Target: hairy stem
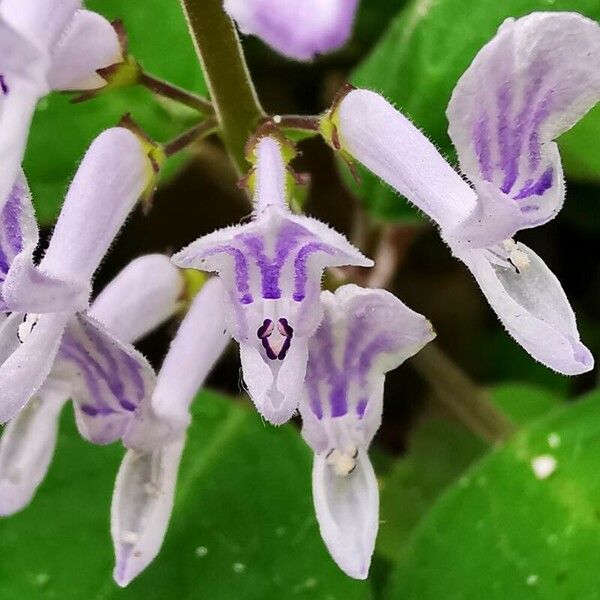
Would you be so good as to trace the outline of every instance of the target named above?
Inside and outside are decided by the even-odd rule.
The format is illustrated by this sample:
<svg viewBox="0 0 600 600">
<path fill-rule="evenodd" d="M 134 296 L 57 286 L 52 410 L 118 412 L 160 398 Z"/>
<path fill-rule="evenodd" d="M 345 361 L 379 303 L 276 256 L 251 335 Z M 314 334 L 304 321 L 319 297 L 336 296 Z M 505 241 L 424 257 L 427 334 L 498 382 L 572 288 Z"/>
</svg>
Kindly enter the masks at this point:
<svg viewBox="0 0 600 600">
<path fill-rule="evenodd" d="M 225 145 L 238 173 L 243 174 L 247 168 L 245 157 L 245 143 L 261 118 L 265 116 L 252 83 L 235 27 L 223 10 L 223 0 L 181 0 L 195 46 L 208 86 Z"/>
<path fill-rule="evenodd" d="M 179 152 L 188 147 L 192 144 L 210 135 L 218 130 L 218 123 L 216 118 L 209 118 L 179 135 L 175 138 L 164 144 L 163 148 L 166 156 L 169 157 Z"/>
<path fill-rule="evenodd" d="M 434 391 L 437 398 L 457 418 L 485 440 L 493 444 L 500 444 L 507 440 L 516 430 L 515 425 L 501 412 L 494 405 L 490 400 L 486 392 L 477 386 L 441 349 L 435 342 L 431 342 L 409 361 L 415 369 L 429 384 Z"/>
<path fill-rule="evenodd" d="M 214 114 L 214 109 L 209 100 L 156 77 L 145 72 L 142 72 L 139 77 L 139 83 L 156 94 L 173 100 L 199 111 L 206 115 L 210 115 Z"/>
<path fill-rule="evenodd" d="M 300 115 L 278 115 L 273 118 L 276 124 L 285 129 L 291 129 L 303 131 L 311 131 L 318 132 L 320 120 L 318 116 Z"/>
</svg>

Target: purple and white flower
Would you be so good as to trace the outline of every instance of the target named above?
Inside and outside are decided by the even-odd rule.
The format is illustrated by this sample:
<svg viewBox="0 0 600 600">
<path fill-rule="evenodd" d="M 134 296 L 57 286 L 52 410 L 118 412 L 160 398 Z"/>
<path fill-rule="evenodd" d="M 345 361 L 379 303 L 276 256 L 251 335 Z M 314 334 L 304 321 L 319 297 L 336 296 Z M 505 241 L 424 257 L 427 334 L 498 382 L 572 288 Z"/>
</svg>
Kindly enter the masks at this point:
<svg viewBox="0 0 600 600">
<path fill-rule="evenodd" d="M 122 51 L 117 34 L 109 22 L 98 14 L 80 9 L 82 0 L 2 0 L 0 7 L 0 129 L 3 133 L 0 149 L 0 211 L 6 201 L 22 160 L 32 116 L 38 100 L 53 90 L 86 90 L 100 88 L 106 83 L 95 71 L 122 61 Z"/>
<path fill-rule="evenodd" d="M 371 266 L 373 262 L 366 258 L 341 235 L 316 219 L 292 214 L 287 205 L 286 167 L 279 143 L 272 137 L 263 137 L 255 144 L 256 168 L 250 180 L 254 182 L 254 212 L 250 223 L 222 229 L 199 239 L 173 257 L 178 266 L 218 272 L 226 291 L 226 319 L 229 332 L 239 344 L 243 373 L 251 397 L 260 413 L 271 423 L 280 424 L 288 420 L 297 409 L 306 370 L 308 340 L 316 330 L 322 315 L 319 298 L 323 268 L 344 265 Z"/>
<path fill-rule="evenodd" d="M 341 48 L 348 40 L 351 34 L 358 0 L 225 0 L 224 5 L 225 10 L 236 22 L 243 33 L 255 35 L 284 56 L 301 61 L 308 61 L 319 55 Z"/>
<path fill-rule="evenodd" d="M 435 337 L 431 324 L 422 316 L 411 310 L 388 291 L 362 288 L 355 285 L 344 285 L 334 293 L 324 291 L 321 296 L 325 316 L 309 345 L 309 356 L 306 380 L 300 410 L 303 421 L 302 434 L 315 453 L 312 476 L 314 505 L 322 537 L 333 558 L 348 575 L 362 580 L 367 577 L 379 523 L 377 481 L 367 453 L 370 444 L 381 423 L 385 373 L 397 367 Z"/>
<path fill-rule="evenodd" d="M 154 374 L 144 359 L 130 347 L 122 345 L 100 324 L 86 314 L 93 274 L 128 215 L 155 175 L 143 142 L 129 130 L 120 127 L 104 131 L 90 146 L 72 182 L 48 247 L 39 265 L 35 265 L 33 257 L 38 240 L 31 202 L 24 178 L 18 180 L 0 217 L 0 240 L 1 310 L 12 313 L 0 327 L 0 390 L 0 421 L 4 422 L 14 417 L 37 392 L 53 368 L 58 350 L 72 365 L 71 382 L 76 376 L 80 379 L 79 393 L 90 401 L 81 405 L 81 414 L 90 418 L 90 437 L 95 438 L 101 434 L 91 422 L 98 415 L 108 416 L 111 410 L 134 412 Z M 112 432 L 106 431 L 106 440 L 118 434 L 116 426 Z"/>
<path fill-rule="evenodd" d="M 333 117 L 341 149 L 354 157 L 424 211 L 440 226 L 441 234 L 455 256 L 467 265 L 508 332 L 537 360 L 560 373 L 575 375 L 593 368 L 593 356 L 581 342 L 573 311 L 557 279 L 533 250 L 511 238 L 519 230 L 539 226 L 554 218 L 563 204 L 565 189 L 559 153 L 554 139 L 574 125 L 600 98 L 600 25 L 575 13 L 535 13 L 517 20 L 509 19 L 501 26 L 496 36 L 482 49 L 457 84 L 448 107 L 449 133 L 458 152 L 461 169 L 470 183 L 453 170 L 424 135 L 379 94 L 365 90 L 351 91 L 339 104 Z"/>
<path fill-rule="evenodd" d="M 179 464 L 184 447 L 186 431 L 190 421 L 189 407 L 210 371 L 228 344 L 230 337 L 226 332 L 223 311 L 223 289 L 220 281 L 216 278 L 206 283 L 194 300 L 173 341 L 158 376 L 156 386 L 149 405 L 149 418 L 139 422 L 139 430 L 126 441 L 130 448 L 123 460 L 116 480 L 111 513 L 111 529 L 116 558 L 114 577 L 118 584 L 124 587 L 151 563 L 160 550 L 171 514 Z M 199 344 L 198 335 L 203 338 Z"/>
<path fill-rule="evenodd" d="M 32 400 L 5 428 L 0 439 L 0 515 L 9 515 L 21 510 L 29 503 L 46 474 L 54 452 L 61 410 L 66 402 L 72 397 L 76 402 L 82 397 L 72 388 L 79 383 L 79 376 L 72 382 L 68 375 L 71 370 L 63 368 L 69 363 L 69 354 L 63 355 L 62 345 L 48 378 Z M 179 307 L 183 284 L 183 279 L 167 257 L 162 255 L 148 255 L 132 261 L 98 296 L 88 311 L 88 315 L 103 326 L 124 343 L 130 343 L 142 337 L 171 317 Z M 80 352 L 80 360 L 88 364 L 88 369 L 96 369 L 91 356 Z"/>
</svg>

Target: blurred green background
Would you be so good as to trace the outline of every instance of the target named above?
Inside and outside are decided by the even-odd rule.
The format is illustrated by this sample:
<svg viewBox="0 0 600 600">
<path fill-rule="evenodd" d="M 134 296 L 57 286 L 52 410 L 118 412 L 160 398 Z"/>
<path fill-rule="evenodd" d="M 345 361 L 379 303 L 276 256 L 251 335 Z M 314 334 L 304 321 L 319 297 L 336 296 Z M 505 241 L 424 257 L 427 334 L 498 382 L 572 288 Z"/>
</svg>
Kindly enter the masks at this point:
<svg viewBox="0 0 600 600">
<path fill-rule="evenodd" d="M 126 591 L 111 582 L 113 556 L 109 532 L 110 495 L 122 447 L 96 448 L 80 440 L 74 429 L 71 407 L 65 410 L 56 457 L 47 480 L 28 509 L 0 523 L 0 600 L 59 599 L 276 599 L 495 600 L 600 598 L 600 396 L 597 371 L 574 379 L 559 376 L 539 365 L 507 337 L 463 266 L 452 259 L 433 229 L 405 201 L 365 172 L 360 186 L 352 183 L 320 139 L 304 140 L 295 168 L 312 174 L 306 209 L 359 241 L 369 253 L 383 224 L 403 250 L 391 290 L 434 323 L 441 346 L 522 429 L 504 449 L 491 449 L 452 417 L 408 364 L 387 377 L 384 423 L 372 450 L 381 488 L 381 527 L 370 579 L 359 583 L 344 576 L 328 556 L 319 537 L 310 495 L 311 453 L 300 438 L 296 422 L 277 429 L 263 423 L 242 394 L 236 352 L 229 351 L 210 378 L 210 391 L 199 395 L 182 467 L 173 517 L 161 555 Z M 343 50 L 310 64 L 296 64 L 277 56 L 255 39 L 244 39 L 249 66 L 266 110 L 273 113 L 318 113 L 326 108 L 344 80 L 382 92 L 407 114 L 454 160 L 446 131 L 445 108 L 456 80 L 505 18 L 540 10 L 574 10 L 600 20 L 599 0 L 362 0 L 353 40 Z M 600 356 L 600 110 L 596 109 L 560 140 L 568 187 L 567 202 L 557 220 L 518 236 L 540 254 L 561 280 L 578 316 L 584 342 Z M 168 163 L 151 213 L 132 217 L 96 279 L 98 290 L 131 258 L 150 251 L 172 252 L 202 234 L 240 220 L 249 210 L 218 140 L 211 139 Z M 128 111 L 158 141 L 168 140 L 194 123 L 194 113 L 134 88 L 72 106 L 67 96 L 53 95 L 41 103 L 35 117 L 25 163 L 40 219 L 49 231 L 78 160 L 93 137 Z M 89 0 L 87 6 L 112 18 L 122 18 L 130 35 L 130 49 L 148 71 L 199 93 L 206 91 L 177 0 Z M 140 347 L 158 367 L 177 324 L 170 323 L 144 341 Z M 531 461 L 549 453 L 556 459 L 557 469 L 547 480 L 535 477 Z"/>
</svg>

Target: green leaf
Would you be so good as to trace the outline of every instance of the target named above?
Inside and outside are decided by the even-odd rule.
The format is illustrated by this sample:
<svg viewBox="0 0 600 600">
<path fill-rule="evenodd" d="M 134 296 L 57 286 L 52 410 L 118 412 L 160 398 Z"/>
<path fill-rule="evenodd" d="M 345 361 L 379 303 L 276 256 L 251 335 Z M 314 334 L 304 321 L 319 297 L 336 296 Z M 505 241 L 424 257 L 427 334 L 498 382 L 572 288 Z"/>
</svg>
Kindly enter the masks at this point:
<svg viewBox="0 0 600 600">
<path fill-rule="evenodd" d="M 455 84 L 482 46 L 492 38 L 500 24 L 508 17 L 519 17 L 534 11 L 576 11 L 595 19 L 600 19 L 600 4 L 595 0 L 504 0 L 500 2 L 466 2 L 462 0 L 413 0 L 396 18 L 373 51 L 354 73 L 351 79 L 354 85 L 379 91 L 415 122 L 452 160 L 454 153 L 447 132 L 446 108 Z M 600 165 L 596 159 L 600 154 L 600 137 L 592 132 L 600 130 L 600 111 L 595 111 L 578 124 L 565 141 L 563 148 L 567 175 L 598 179 L 600 175 Z M 398 213 L 391 215 L 400 220 L 406 208 L 383 185 L 379 194 L 387 194 L 386 207 L 396 201 Z M 368 205 L 372 190 L 368 187 L 357 192 Z M 389 213 L 376 210 L 382 200 L 374 204 L 374 215 L 389 219 Z M 583 145 L 589 141 L 593 142 L 591 146 Z"/>
<path fill-rule="evenodd" d="M 30 183 L 39 220 L 43 224 L 49 224 L 56 218 L 70 179 L 89 144 L 105 128 L 116 125 L 124 114 L 130 112 L 132 116 L 152 137 L 161 142 L 173 137 L 197 120 L 197 115 L 189 109 L 164 100 L 158 100 L 150 93 L 141 89 L 126 89 L 107 94 L 81 104 L 72 105 L 66 95 L 54 94 L 41 102 L 36 112 L 30 134 L 24 167 Z M 128 32 L 131 52 L 149 72 L 198 93 L 206 93 L 206 88 L 179 3 L 168 0 L 146 0 L 142 3 L 113 0 L 90 0 L 86 5 L 111 19 L 122 18 Z M 172 175 L 178 170 L 168 163 L 165 169 L 166 175 Z M 174 166 L 182 163 L 178 156 Z"/>
<path fill-rule="evenodd" d="M 483 456 L 487 449 L 487 445 L 461 424 L 434 418 L 419 428 L 411 439 L 408 454 L 396 462 L 382 483 L 381 500 L 381 523 L 377 549 L 380 554 L 393 563 L 398 561 L 414 529 L 444 490 L 454 483 L 467 468 Z M 560 398 L 550 391 L 537 387 L 519 384 L 503 384 L 490 389 L 491 400 L 508 416 L 515 422 L 522 425 L 544 416 L 559 405 Z"/>
<path fill-rule="evenodd" d="M 45 599 L 82 600 L 138 599 L 142 600 L 195 599 L 208 595 L 213 600 L 238 598 L 262 600 L 286 598 L 319 598 L 365 600 L 371 596 L 367 584 L 346 578 L 329 557 L 319 536 L 310 494 L 311 453 L 293 426 L 267 427 L 253 410 L 207 391 L 198 397 L 181 467 L 173 514 L 163 549 L 152 565 L 123 592 L 111 580 L 113 560 L 109 529 L 109 508 L 114 476 L 123 451 L 117 446 L 95 447 L 82 441 L 74 429 L 71 409 L 64 414 L 57 454 L 49 475 L 30 507 L 0 523 L 2 600 Z"/>
<path fill-rule="evenodd" d="M 598 598 L 596 558 L 600 549 L 600 472 L 597 465 L 600 452 L 600 392 L 569 408 L 562 409 L 526 428 L 503 448 L 492 453 L 472 468 L 447 491 L 417 528 L 393 576 L 385 597 L 389 600 L 482 600 L 517 600 L 533 598 L 592 600 Z M 542 475 L 533 471 L 541 456 L 553 462 L 554 470 Z"/>
</svg>

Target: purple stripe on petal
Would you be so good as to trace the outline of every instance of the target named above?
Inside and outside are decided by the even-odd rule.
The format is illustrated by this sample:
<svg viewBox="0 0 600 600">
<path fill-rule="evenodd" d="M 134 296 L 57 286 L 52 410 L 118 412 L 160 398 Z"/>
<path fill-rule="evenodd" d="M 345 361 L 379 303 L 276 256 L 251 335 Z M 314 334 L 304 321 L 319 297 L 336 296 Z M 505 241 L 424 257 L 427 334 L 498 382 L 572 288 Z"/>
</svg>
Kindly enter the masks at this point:
<svg viewBox="0 0 600 600">
<path fill-rule="evenodd" d="M 14 254 L 20 253 L 23 248 L 23 237 L 20 220 L 22 215 L 22 210 L 21 197 L 24 191 L 19 184 L 15 184 L 12 189 L 2 213 L 2 224 L 9 244 Z"/>
<path fill-rule="evenodd" d="M 530 136 L 529 139 L 529 168 L 533 171 L 538 168 L 541 160 L 541 152 L 539 130 L 545 119 L 550 115 L 551 110 L 553 90 L 550 90 L 541 101 L 533 117 Z"/>
<path fill-rule="evenodd" d="M 0 74 L 0 89 L 3 95 L 8 95 L 10 90 L 5 77 L 3 74 Z"/>
<path fill-rule="evenodd" d="M 141 372 L 141 366 L 138 361 L 134 357 L 124 353 L 123 358 L 126 367 L 129 372 L 130 377 L 134 387 L 136 396 L 139 401 L 143 400 L 146 390 Z M 133 404 L 129 403 L 125 400 L 120 403 L 128 410 L 133 410 L 136 408 Z M 125 403 L 129 406 L 134 408 L 126 408 Z"/>
<path fill-rule="evenodd" d="M 485 114 L 481 114 L 474 127 L 473 135 L 475 151 L 477 155 L 479 163 L 481 176 L 486 181 L 492 182 L 493 172 L 491 161 L 491 153 L 489 143 L 489 123 L 488 118 Z"/>
<path fill-rule="evenodd" d="M 361 420 L 364 416 L 365 412 L 368 405 L 368 399 L 364 398 L 359 400 L 356 407 L 356 413 L 357 415 Z"/>
<path fill-rule="evenodd" d="M 307 262 L 310 256 L 318 252 L 324 252 L 331 255 L 335 255 L 335 250 L 329 246 L 325 244 L 317 242 L 311 242 L 300 249 L 296 257 L 294 264 L 294 268 L 295 274 L 294 278 L 295 290 L 293 295 L 293 299 L 298 302 L 304 300 L 306 293 L 306 284 L 308 279 Z"/>
<path fill-rule="evenodd" d="M 537 181 L 528 180 L 519 192 L 514 198 L 515 200 L 519 200 L 533 196 L 542 196 L 546 191 L 552 187 L 553 183 L 553 176 L 554 172 L 552 167 L 549 167 L 539 178 Z"/>
<path fill-rule="evenodd" d="M 234 259 L 235 281 L 239 296 L 239 301 L 243 304 L 249 304 L 253 302 L 253 298 L 250 292 L 249 283 L 249 275 L 247 262 L 246 258 L 241 250 L 229 245 L 224 245 L 207 251 L 205 255 L 210 256 L 222 253 L 230 255 Z"/>
<path fill-rule="evenodd" d="M 94 404 L 95 411 L 101 411 L 112 410 L 104 401 L 102 397 L 96 376 L 92 372 L 89 365 L 84 358 L 83 358 L 70 347 L 69 342 L 63 338 L 59 352 L 62 358 L 75 364 L 81 373 Z M 88 411 L 86 414 L 90 414 Z"/>
<path fill-rule="evenodd" d="M 261 272 L 262 286 L 262 297 L 265 299 L 279 299 L 281 296 L 281 291 L 279 287 L 279 282 L 280 270 L 276 264 L 267 257 L 264 251 L 264 241 L 260 236 L 250 235 L 241 235 L 240 238 L 255 258 L 257 266 Z"/>
<path fill-rule="evenodd" d="M 519 155 L 514 146 L 514 135 L 510 120 L 510 116 L 512 96 L 509 84 L 505 83 L 497 91 L 498 124 L 498 135 L 501 163 L 501 167 L 504 173 L 504 177 L 501 189 L 504 193 L 508 193 L 512 188 L 518 177 L 518 163 Z"/>
<path fill-rule="evenodd" d="M 347 396 L 347 387 L 345 377 L 343 374 L 338 374 L 337 379 L 333 385 L 329 398 L 331 413 L 331 417 L 340 417 L 348 413 Z"/>
<path fill-rule="evenodd" d="M 116 411 L 110 408 L 99 408 L 92 406 L 88 404 L 81 404 L 80 409 L 87 415 L 92 417 L 99 416 L 106 416 L 111 414 L 115 414 Z"/>
</svg>

